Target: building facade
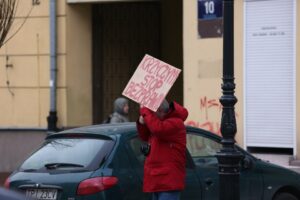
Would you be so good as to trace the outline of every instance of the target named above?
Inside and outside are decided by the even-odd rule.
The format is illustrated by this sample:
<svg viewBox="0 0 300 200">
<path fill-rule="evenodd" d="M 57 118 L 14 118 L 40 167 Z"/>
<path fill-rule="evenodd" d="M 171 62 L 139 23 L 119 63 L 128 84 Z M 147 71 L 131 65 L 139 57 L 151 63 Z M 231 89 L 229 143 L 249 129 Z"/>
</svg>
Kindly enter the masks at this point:
<svg viewBox="0 0 300 200">
<path fill-rule="evenodd" d="M 218 0 L 156 0 L 34 0 L 23 0 L 19 3 L 14 23 L 9 35 L 16 33 L 0 50 L 0 121 L 2 152 L 13 152 L 15 145 L 25 150 L 18 156 L 7 156 L 3 158 L 7 166 L 0 165 L 0 172 L 12 171 L 22 159 L 42 141 L 46 134 L 51 98 L 50 88 L 53 84 L 50 75 L 51 44 L 50 15 L 50 2 L 56 2 L 55 16 L 57 24 L 56 73 L 57 77 L 56 90 L 57 127 L 61 129 L 99 123 L 112 111 L 112 101 L 119 96 L 143 56 L 147 53 L 181 69 L 182 73 L 171 90 L 168 98 L 184 104 L 190 112 L 187 124 L 203 128 L 220 134 L 220 121 L 222 108 L 219 101 L 221 95 L 222 71 L 222 16 L 219 12 L 212 18 L 206 17 L 205 12 L 213 14 L 220 9 Z M 239 101 L 236 105 L 236 114 L 238 129 L 236 140 L 244 148 L 270 148 L 289 149 L 294 158 L 300 158 L 300 127 L 296 124 L 299 117 L 299 78 L 299 42 L 300 30 L 296 23 L 300 18 L 300 4 L 293 0 L 273 0 L 267 1 L 235 0 L 235 72 L 236 94 Z M 130 117 L 133 122 L 137 116 L 138 105 L 130 102 Z"/>
<path fill-rule="evenodd" d="M 247 149 L 258 148 L 277 148 L 290 151 L 297 159 L 299 156 L 299 126 L 296 121 L 299 117 L 299 90 L 297 86 L 299 82 L 299 35 L 299 27 L 296 22 L 299 21 L 299 2 L 292 0 L 285 1 L 281 0 L 262 1 L 248 0 L 234 0 L 235 42 L 234 46 L 236 95 L 238 99 L 236 106 L 236 115 L 238 127 L 236 139 L 240 145 Z M 184 25 L 183 30 L 184 34 L 184 98 L 185 104 L 191 112 L 188 124 L 194 125 L 220 133 L 220 124 L 221 106 L 218 100 L 221 95 L 222 59 L 222 38 L 215 36 L 203 35 L 197 28 L 204 28 L 203 19 L 199 18 L 199 12 L 192 8 L 197 8 L 197 1 L 184 1 Z M 216 3 L 218 1 L 203 1 Z"/>
</svg>

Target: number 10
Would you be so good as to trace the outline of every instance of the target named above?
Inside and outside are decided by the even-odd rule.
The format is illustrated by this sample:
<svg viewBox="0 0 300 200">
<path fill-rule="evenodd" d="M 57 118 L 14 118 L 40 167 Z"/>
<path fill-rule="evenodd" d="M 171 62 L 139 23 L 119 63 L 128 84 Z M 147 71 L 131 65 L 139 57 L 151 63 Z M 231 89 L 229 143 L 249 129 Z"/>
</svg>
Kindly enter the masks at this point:
<svg viewBox="0 0 300 200">
<path fill-rule="evenodd" d="M 214 1 L 206 1 L 205 4 L 205 10 L 206 14 L 213 14 L 215 12 L 215 8 Z"/>
</svg>

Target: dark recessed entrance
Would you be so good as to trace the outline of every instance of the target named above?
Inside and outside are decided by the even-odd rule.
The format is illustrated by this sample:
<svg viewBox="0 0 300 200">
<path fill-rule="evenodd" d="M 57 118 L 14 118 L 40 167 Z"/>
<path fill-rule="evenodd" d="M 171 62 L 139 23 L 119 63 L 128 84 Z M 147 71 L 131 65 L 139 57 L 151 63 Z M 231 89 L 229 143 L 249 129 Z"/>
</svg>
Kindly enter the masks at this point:
<svg viewBox="0 0 300 200">
<path fill-rule="evenodd" d="M 146 53 L 156 57 L 160 59 L 160 37 L 161 18 L 160 11 L 160 2 L 148 2 L 146 3 L 116 3 L 94 4 L 93 7 L 93 124 L 100 123 L 112 112 L 114 99 L 120 96 L 127 83 L 141 60 Z M 131 121 L 135 121 L 138 114 L 138 104 L 130 101 L 130 116 Z"/>
</svg>

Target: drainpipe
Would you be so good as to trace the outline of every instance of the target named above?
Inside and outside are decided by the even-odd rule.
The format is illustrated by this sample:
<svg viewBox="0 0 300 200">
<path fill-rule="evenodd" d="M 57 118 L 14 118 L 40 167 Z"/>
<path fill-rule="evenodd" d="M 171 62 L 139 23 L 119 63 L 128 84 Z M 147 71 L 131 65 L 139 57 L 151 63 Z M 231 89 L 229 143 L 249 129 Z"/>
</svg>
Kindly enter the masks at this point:
<svg viewBox="0 0 300 200">
<path fill-rule="evenodd" d="M 57 44 L 56 14 L 56 0 L 50 0 L 50 108 L 49 115 L 47 118 L 48 126 L 48 130 L 49 132 L 53 132 L 58 131 L 57 124 L 56 124 L 58 119 L 57 116 L 56 103 L 57 105 L 57 93 L 56 91 L 57 79 L 56 72 L 57 74 L 57 69 L 56 48 Z"/>
</svg>

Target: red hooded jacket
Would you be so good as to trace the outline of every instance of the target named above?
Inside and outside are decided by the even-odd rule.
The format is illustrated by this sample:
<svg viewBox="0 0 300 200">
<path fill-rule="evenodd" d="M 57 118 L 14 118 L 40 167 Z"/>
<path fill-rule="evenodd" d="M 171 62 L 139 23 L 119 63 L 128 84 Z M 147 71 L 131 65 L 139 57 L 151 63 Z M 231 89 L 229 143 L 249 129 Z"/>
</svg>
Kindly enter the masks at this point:
<svg viewBox="0 0 300 200">
<path fill-rule="evenodd" d="M 171 190 L 183 190 L 185 185 L 185 174 L 186 152 L 186 130 L 184 124 L 189 112 L 183 107 L 175 102 L 170 104 L 170 112 L 161 120 L 157 117 L 155 113 L 144 107 L 140 109 L 140 115 L 144 117 L 145 126 L 137 122 L 138 133 L 141 139 L 148 142 L 151 146 L 150 154 L 146 158 L 144 168 L 144 176 L 143 191 L 146 192 L 173 191 Z"/>
</svg>

